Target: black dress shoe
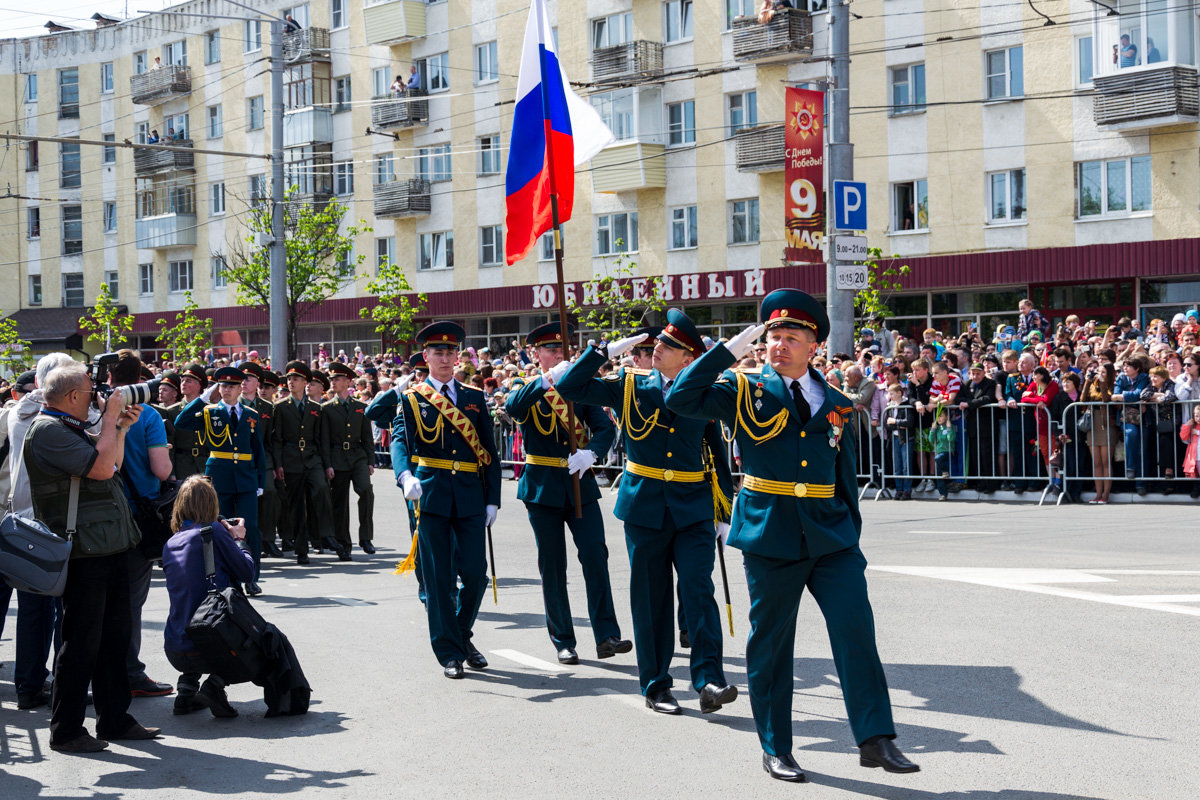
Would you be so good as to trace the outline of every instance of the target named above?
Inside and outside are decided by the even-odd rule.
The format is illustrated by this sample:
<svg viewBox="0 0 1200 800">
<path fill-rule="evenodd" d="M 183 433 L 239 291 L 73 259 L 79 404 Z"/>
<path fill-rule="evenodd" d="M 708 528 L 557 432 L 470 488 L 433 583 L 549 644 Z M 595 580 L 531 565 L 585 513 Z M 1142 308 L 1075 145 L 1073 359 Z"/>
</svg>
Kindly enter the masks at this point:
<svg viewBox="0 0 1200 800">
<path fill-rule="evenodd" d="M 681 709 L 673 695 L 669 689 L 660 689 L 646 695 L 645 700 L 647 707 L 658 713 L 673 715 L 681 714 Z"/>
<path fill-rule="evenodd" d="M 473 644 L 468 641 L 467 646 L 468 654 L 465 660 L 466 665 L 475 670 L 483 670 L 488 666 L 488 662 L 484 656 Z"/>
<path fill-rule="evenodd" d="M 294 550 L 294 544 L 293 540 L 281 539 L 281 550 L 285 552 L 289 552 Z"/>
<path fill-rule="evenodd" d="M 297 564 L 302 565 L 307 565 L 311 562 L 307 554 L 301 554 L 296 556 L 296 560 Z"/>
<path fill-rule="evenodd" d="M 574 665 L 579 663 L 579 658 L 575 648 L 566 647 L 559 650 L 557 654 L 558 661 L 563 664 Z"/>
<path fill-rule="evenodd" d="M 895 773 L 911 773 L 919 771 L 920 767 L 906 758 L 898 749 L 890 738 L 880 737 L 873 740 L 869 740 L 860 746 L 860 765 L 865 767 L 874 768 L 882 767 L 886 772 Z"/>
<path fill-rule="evenodd" d="M 32 692 L 24 693 L 18 693 L 17 698 L 17 708 L 23 710 L 29 710 L 50 704 L 50 697 L 43 689 L 39 689 Z"/>
<path fill-rule="evenodd" d="M 339 561 L 352 561 L 351 555 L 348 549 L 342 548 L 335 552 Z"/>
<path fill-rule="evenodd" d="M 376 550 L 370 542 L 360 543 L 360 547 L 365 554 L 372 555 L 376 554 Z"/>
<path fill-rule="evenodd" d="M 262 549 L 262 553 L 273 558 L 285 558 L 284 554 L 276 544 L 274 541 L 268 541 L 263 543 Z"/>
<path fill-rule="evenodd" d="M 597 644 L 597 657 L 600 659 L 610 658 L 617 654 L 629 653 L 632 649 L 632 641 L 619 639 L 615 636 L 611 636 Z"/>
<path fill-rule="evenodd" d="M 246 595 L 252 597 L 260 595 L 263 593 L 261 587 L 255 582 L 251 581 L 246 583 L 244 589 Z"/>
<path fill-rule="evenodd" d="M 806 781 L 806 775 L 792 756 L 788 754 L 781 756 L 774 756 L 764 753 L 763 758 L 763 768 L 771 777 L 778 780 L 801 783 Z"/>
<path fill-rule="evenodd" d="M 461 662 L 457 660 L 449 660 L 444 666 L 444 676 L 451 679 L 462 679 L 464 676 L 463 667 Z"/>
<path fill-rule="evenodd" d="M 700 709 L 703 714 L 715 712 L 724 705 L 733 702 L 738 696 L 737 686 L 729 685 L 722 686 L 715 683 L 708 683 L 700 690 Z"/>
<path fill-rule="evenodd" d="M 682 649 L 690 649 L 691 645 L 690 637 L 688 632 L 682 629 L 679 633 L 679 644 Z"/>
</svg>

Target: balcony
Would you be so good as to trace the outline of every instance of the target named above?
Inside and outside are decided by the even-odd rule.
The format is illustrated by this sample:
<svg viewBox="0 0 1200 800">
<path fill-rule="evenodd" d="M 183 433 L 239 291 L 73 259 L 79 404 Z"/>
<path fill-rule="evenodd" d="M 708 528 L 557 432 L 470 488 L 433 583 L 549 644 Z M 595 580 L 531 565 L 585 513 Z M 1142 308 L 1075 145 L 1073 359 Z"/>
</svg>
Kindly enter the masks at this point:
<svg viewBox="0 0 1200 800">
<path fill-rule="evenodd" d="M 290 63 L 304 61 L 321 60 L 328 61 L 330 57 L 330 43 L 329 30 L 322 28 L 308 28 L 303 30 L 285 33 L 283 39 L 283 51 L 284 59 Z"/>
<path fill-rule="evenodd" d="M 759 23 L 756 17 L 739 17 L 733 21 L 733 51 L 735 60 L 759 62 L 788 61 L 810 56 L 812 52 L 812 21 L 810 13 L 805 10 L 783 8 L 778 10 L 766 25 Z"/>
<path fill-rule="evenodd" d="M 332 110 L 327 107 L 310 107 L 299 110 L 286 112 L 284 116 L 284 148 L 319 144 L 333 143 Z"/>
<path fill-rule="evenodd" d="M 169 213 L 157 216 L 140 218 L 135 221 L 136 247 L 140 249 L 151 249 L 181 246 L 194 246 L 196 242 L 196 214 Z"/>
<path fill-rule="evenodd" d="M 311 191 L 305 192 L 293 192 L 284 205 L 285 225 L 294 229 L 298 222 L 301 207 L 310 207 L 315 211 L 322 211 L 333 197 L 332 187 L 317 187 Z"/>
<path fill-rule="evenodd" d="M 372 127 L 382 129 L 401 129 L 428 124 L 428 100 L 424 99 L 425 93 L 421 90 L 415 89 L 400 97 L 385 97 L 375 98 L 372 102 Z"/>
<path fill-rule="evenodd" d="M 609 193 L 639 189 L 666 188 L 665 146 L 660 143 L 632 140 L 616 143 L 605 148 L 593 157 L 591 164 L 593 191 Z"/>
<path fill-rule="evenodd" d="M 405 217 L 429 214 L 431 209 L 430 192 L 430 182 L 423 179 L 415 178 L 411 179 L 396 180 L 374 185 L 374 214 L 378 217 Z"/>
<path fill-rule="evenodd" d="M 389 2 L 367 5 L 363 8 L 364 27 L 367 44 L 392 45 L 424 37 L 426 33 L 426 2 L 422 0 L 393 0 Z"/>
<path fill-rule="evenodd" d="M 1200 100 L 1196 68 L 1189 66 L 1156 66 L 1148 68 L 1124 70 L 1110 75 L 1094 75 L 1094 122 L 1104 130 L 1132 130 L 1195 123 L 1200 116 Z"/>
<path fill-rule="evenodd" d="M 191 92 L 191 78 L 190 67 L 178 65 L 171 65 L 131 76 L 130 81 L 131 100 L 135 104 L 153 106 L 177 97 L 188 96 Z"/>
<path fill-rule="evenodd" d="M 594 49 L 591 60 L 592 80 L 598 83 L 618 83 L 638 79 L 642 80 L 661 78 L 663 71 L 663 43 L 638 40 L 613 46 Z"/>
<path fill-rule="evenodd" d="M 739 172 L 763 172 L 782 171 L 785 166 L 785 137 L 784 124 L 775 124 L 741 129 L 735 133 L 736 157 L 736 164 Z"/>
<path fill-rule="evenodd" d="M 194 156 L 192 152 L 166 150 L 150 148 L 135 148 L 134 153 L 134 161 L 135 175 L 140 177 L 162 172 L 190 170 L 194 170 Z M 194 146 L 192 140 L 183 140 L 163 143 L 174 146 L 190 148 Z"/>
</svg>

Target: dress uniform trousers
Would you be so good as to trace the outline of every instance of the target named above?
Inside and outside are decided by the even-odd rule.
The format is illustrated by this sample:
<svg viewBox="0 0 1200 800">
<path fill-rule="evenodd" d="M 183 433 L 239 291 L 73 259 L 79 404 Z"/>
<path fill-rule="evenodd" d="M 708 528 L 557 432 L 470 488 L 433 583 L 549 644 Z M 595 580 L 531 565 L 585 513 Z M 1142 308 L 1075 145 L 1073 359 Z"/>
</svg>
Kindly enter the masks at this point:
<svg viewBox="0 0 1200 800">
<path fill-rule="evenodd" d="M 286 501 L 292 525 L 293 540 L 296 556 L 307 555 L 310 543 L 319 544 L 321 539 L 332 534 L 332 514 L 328 484 L 323 470 L 319 465 L 288 472 L 285 464 Z"/>
<path fill-rule="evenodd" d="M 259 498 L 256 489 L 231 493 L 219 492 L 218 497 L 220 514 L 228 519 L 236 517 L 245 519 L 246 542 L 254 560 L 254 574 L 256 582 L 261 574 L 260 568 L 262 536 L 258 523 L 259 513 Z"/>
<path fill-rule="evenodd" d="M 351 543 L 349 528 L 349 492 L 352 484 L 357 497 L 358 523 L 358 538 L 360 546 L 370 544 L 373 539 L 373 518 L 374 498 L 368 462 L 362 461 L 347 470 L 335 470 L 330 486 L 332 498 L 334 538 L 349 550 Z"/>
<path fill-rule="evenodd" d="M 418 543 L 421 574 L 430 589 L 425 601 L 431 636 L 431 646 L 440 664 L 452 660 L 465 661 L 468 654 L 466 646 L 488 585 L 485 537 L 484 515 L 458 516 L 453 510 L 449 517 L 425 511 L 420 513 Z M 457 593 L 452 589 L 461 581 Z"/>
</svg>

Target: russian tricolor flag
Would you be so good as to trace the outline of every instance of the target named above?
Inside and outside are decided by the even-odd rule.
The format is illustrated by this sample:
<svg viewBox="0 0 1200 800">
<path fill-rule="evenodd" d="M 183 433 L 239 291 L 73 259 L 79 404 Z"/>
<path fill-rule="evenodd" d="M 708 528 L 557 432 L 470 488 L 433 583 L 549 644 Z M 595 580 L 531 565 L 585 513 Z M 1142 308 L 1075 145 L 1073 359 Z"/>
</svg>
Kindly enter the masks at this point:
<svg viewBox="0 0 1200 800">
<path fill-rule="evenodd" d="M 506 261 L 511 264 L 524 257 L 542 234 L 552 227 L 551 194 L 558 194 L 559 223 L 570 220 L 573 204 L 575 166 L 587 161 L 615 138 L 595 110 L 572 91 L 557 57 L 545 0 L 533 0 L 524 37 L 506 177 Z"/>
</svg>

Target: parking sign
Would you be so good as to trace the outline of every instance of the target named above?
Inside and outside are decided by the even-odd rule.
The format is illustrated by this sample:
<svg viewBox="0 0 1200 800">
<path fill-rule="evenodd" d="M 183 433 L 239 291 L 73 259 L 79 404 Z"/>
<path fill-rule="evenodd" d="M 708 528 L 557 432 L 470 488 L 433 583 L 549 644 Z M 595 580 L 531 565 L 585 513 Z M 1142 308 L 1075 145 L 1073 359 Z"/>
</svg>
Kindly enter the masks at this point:
<svg viewBox="0 0 1200 800">
<path fill-rule="evenodd" d="M 866 186 L 865 182 L 841 181 L 833 181 L 834 209 L 834 228 L 838 230 L 863 230 L 867 229 Z"/>
</svg>

